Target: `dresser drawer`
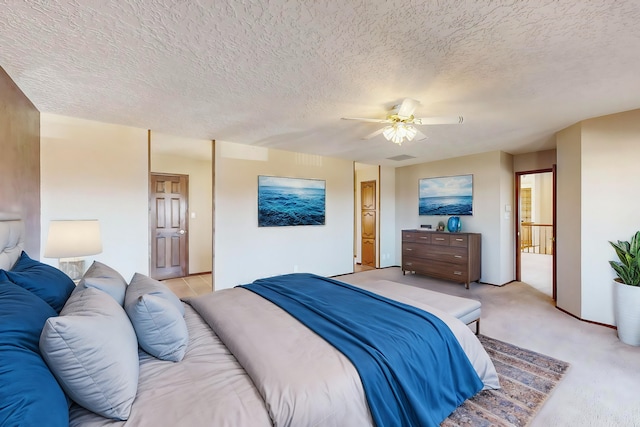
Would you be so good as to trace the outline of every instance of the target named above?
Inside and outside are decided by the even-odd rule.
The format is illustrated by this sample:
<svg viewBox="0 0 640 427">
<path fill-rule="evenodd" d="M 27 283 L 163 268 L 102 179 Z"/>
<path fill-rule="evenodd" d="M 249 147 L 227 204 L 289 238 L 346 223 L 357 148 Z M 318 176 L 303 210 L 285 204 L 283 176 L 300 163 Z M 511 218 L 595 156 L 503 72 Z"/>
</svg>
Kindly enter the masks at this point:
<svg viewBox="0 0 640 427">
<path fill-rule="evenodd" d="M 467 269 L 465 267 L 445 262 L 408 257 L 403 260 L 402 268 L 406 271 L 415 271 L 416 273 L 423 274 L 462 283 L 466 283 L 468 279 Z"/>
<path fill-rule="evenodd" d="M 406 242 L 406 241 L 402 243 L 402 254 L 403 258 L 406 257 L 423 257 L 424 250 L 424 246 L 418 243 L 412 242 Z"/>
<path fill-rule="evenodd" d="M 426 243 L 431 243 L 431 233 L 429 232 L 416 232 L 414 237 L 416 242 L 425 244 Z"/>
<path fill-rule="evenodd" d="M 417 232 L 413 231 L 403 231 L 402 234 L 402 242 L 414 242 L 416 239 Z"/>
<path fill-rule="evenodd" d="M 433 245 L 429 248 L 432 249 L 424 256 L 420 256 L 422 257 L 436 261 L 441 261 L 454 264 L 466 264 L 468 260 L 468 252 L 465 248 L 450 246 L 443 246 Z"/>
<path fill-rule="evenodd" d="M 450 235 L 448 234 L 443 233 L 439 233 L 431 237 L 431 244 L 438 245 L 449 246 L 450 244 Z"/>
<path fill-rule="evenodd" d="M 466 235 L 450 235 L 450 246 L 465 247 L 465 249 L 468 245 L 468 236 Z"/>
</svg>

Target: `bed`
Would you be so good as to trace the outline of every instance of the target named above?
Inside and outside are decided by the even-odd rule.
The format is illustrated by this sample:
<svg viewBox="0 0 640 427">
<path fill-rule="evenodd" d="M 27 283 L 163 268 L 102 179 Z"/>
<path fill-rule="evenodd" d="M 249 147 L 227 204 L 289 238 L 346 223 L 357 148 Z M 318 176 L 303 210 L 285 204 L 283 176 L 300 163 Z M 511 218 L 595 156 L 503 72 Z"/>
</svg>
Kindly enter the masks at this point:
<svg viewBox="0 0 640 427">
<path fill-rule="evenodd" d="M 177 302 L 165 294 L 160 283 L 137 273 L 129 282 L 107 266 L 95 262 L 77 287 L 64 283 L 62 296 L 50 296 L 52 286 L 43 287 L 30 276 L 32 288 L 25 292 L 8 279 L 22 280 L 21 265 L 56 276 L 57 270 L 30 259 L 21 250 L 23 224 L 14 218 L 0 219 L 0 315 L 7 319 L 20 319 L 19 334 L 0 328 L 0 359 L 7 348 L 23 357 L 25 353 L 36 368 L 26 368 L 23 358 L 14 367 L 39 374 L 35 379 L 21 372 L 8 374 L 0 368 L 0 397 L 13 405 L 12 413 L 0 415 L 0 424 L 17 417 L 26 424 L 85 426 L 302 426 L 437 425 L 458 405 L 481 389 L 499 388 L 496 370 L 474 333 L 461 320 L 427 304 L 420 290 L 384 281 L 355 286 L 313 275 L 297 274 L 262 279 L 247 285 Z M 364 338 L 392 348 L 381 352 L 350 337 L 373 324 L 373 311 L 384 319 L 374 332 Z M 437 325 L 425 327 L 444 339 L 445 351 L 429 347 L 436 338 L 424 338 L 422 322 Z M 398 331 L 408 322 L 419 322 L 403 342 Z M 153 318 L 153 331 L 139 318 L 150 314 L 162 316 Z M 330 316 L 338 316 L 338 323 L 350 322 L 348 337 Z M 414 378 L 395 380 L 396 374 L 409 370 Z M 39 312 L 37 321 L 24 321 L 25 313 Z M 384 314 L 399 307 L 407 313 L 402 316 Z M 369 361 L 358 360 L 363 352 L 376 353 Z M 367 299 L 354 304 L 350 298 L 354 293 Z M 328 315 L 344 301 L 343 313 Z M 350 318 L 349 311 L 359 312 L 360 321 Z M 307 318 L 307 313 L 321 310 L 323 314 Z M 76 353 L 65 353 L 70 345 L 77 346 Z M 393 347 L 410 345 L 393 355 Z M 12 297 L 20 302 L 22 308 L 16 309 Z M 167 324 L 158 330 L 158 318 Z M 69 358 L 80 365 L 70 367 Z M 131 311 L 142 307 L 144 314 Z M 49 282 L 65 279 L 57 276 Z M 316 307 L 309 302 L 320 301 Z"/>
</svg>

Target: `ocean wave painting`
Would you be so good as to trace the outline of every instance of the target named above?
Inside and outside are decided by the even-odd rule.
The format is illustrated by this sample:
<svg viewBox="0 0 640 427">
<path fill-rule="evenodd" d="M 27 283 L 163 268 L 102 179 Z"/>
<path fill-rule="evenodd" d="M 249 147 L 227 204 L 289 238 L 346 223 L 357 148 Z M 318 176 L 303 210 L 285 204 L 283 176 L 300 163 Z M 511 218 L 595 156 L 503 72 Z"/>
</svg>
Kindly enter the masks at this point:
<svg viewBox="0 0 640 427">
<path fill-rule="evenodd" d="M 459 176 L 428 178 L 419 179 L 419 215 L 473 215 L 473 175 L 461 175 Z"/>
<path fill-rule="evenodd" d="M 278 177 L 258 176 L 258 227 L 283 226 L 314 225 L 325 225 L 325 180 L 319 180 Z"/>
</svg>

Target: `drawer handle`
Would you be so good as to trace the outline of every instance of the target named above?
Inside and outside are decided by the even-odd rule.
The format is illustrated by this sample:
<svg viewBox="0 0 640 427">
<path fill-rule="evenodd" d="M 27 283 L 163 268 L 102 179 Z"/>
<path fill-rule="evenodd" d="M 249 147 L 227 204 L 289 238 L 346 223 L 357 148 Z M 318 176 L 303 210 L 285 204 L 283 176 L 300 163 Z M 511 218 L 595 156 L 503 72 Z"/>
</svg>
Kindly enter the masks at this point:
<svg viewBox="0 0 640 427">
<path fill-rule="evenodd" d="M 456 238 L 456 241 L 458 241 L 462 242 L 464 240 L 461 238 Z"/>
<path fill-rule="evenodd" d="M 422 236 L 418 238 L 422 239 L 427 239 L 427 237 L 425 236 Z"/>
<path fill-rule="evenodd" d="M 462 275 L 462 272 L 458 271 L 454 271 L 453 274 L 456 275 Z"/>
<path fill-rule="evenodd" d="M 444 241 L 444 238 L 435 238 L 435 240 Z"/>
<path fill-rule="evenodd" d="M 462 258 L 462 256 L 460 255 L 454 255 L 455 258 Z"/>
<path fill-rule="evenodd" d="M 405 248 L 406 251 L 412 251 L 412 248 Z"/>
<path fill-rule="evenodd" d="M 405 265 L 410 266 L 412 266 L 412 263 L 410 262 L 406 262 Z"/>
</svg>

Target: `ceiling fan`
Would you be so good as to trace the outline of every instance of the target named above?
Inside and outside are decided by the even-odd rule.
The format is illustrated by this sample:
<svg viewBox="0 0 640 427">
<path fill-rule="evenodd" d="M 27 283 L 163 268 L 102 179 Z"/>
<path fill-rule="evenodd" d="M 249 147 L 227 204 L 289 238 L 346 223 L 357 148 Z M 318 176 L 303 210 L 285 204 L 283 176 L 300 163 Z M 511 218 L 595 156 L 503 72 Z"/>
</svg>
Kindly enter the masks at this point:
<svg viewBox="0 0 640 427">
<path fill-rule="evenodd" d="M 411 141 L 415 138 L 417 141 L 425 139 L 426 135 L 419 131 L 415 126 L 420 125 L 459 124 L 463 123 L 463 116 L 447 117 L 436 117 L 416 118 L 413 114 L 416 108 L 419 104 L 419 101 L 409 98 L 405 98 L 402 103 L 394 106 L 385 119 L 355 118 L 341 118 L 344 120 L 356 120 L 365 122 L 386 124 L 388 125 L 362 138 L 369 139 L 381 134 L 388 140 L 400 145 L 406 139 Z"/>
</svg>

